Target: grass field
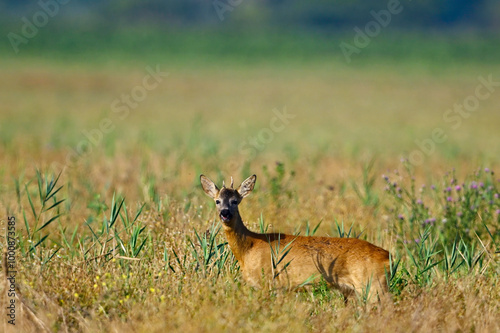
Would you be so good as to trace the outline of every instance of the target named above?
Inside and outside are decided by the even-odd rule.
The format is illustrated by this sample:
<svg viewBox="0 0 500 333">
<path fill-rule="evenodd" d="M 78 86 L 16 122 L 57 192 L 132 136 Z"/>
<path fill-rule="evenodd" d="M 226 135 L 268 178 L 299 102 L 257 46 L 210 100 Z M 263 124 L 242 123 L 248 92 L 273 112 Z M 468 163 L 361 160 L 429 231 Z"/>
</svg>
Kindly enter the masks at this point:
<svg viewBox="0 0 500 333">
<path fill-rule="evenodd" d="M 16 326 L 8 325 L 9 283 L 2 284 L 2 328 L 11 331 L 152 332 L 247 332 L 412 331 L 489 332 L 500 331 L 500 289 L 497 278 L 500 273 L 500 176 L 491 171 L 500 171 L 500 87 L 480 88 L 485 96 L 469 113 L 446 113 L 457 104 L 470 103 L 484 80 L 500 81 L 499 64 L 489 52 L 481 62 L 481 50 L 472 43 L 457 49 L 459 61 L 446 61 L 442 51 L 436 59 L 429 44 L 419 59 L 406 59 L 397 54 L 389 60 L 377 54 L 348 66 L 338 56 L 307 58 L 307 51 L 288 62 L 275 58 L 247 63 L 239 57 L 225 58 L 191 56 L 154 54 L 125 56 L 118 61 L 76 52 L 37 56 L 33 50 L 18 57 L 6 56 L 0 62 L 0 156 L 0 204 L 2 229 L 7 233 L 15 226 Z M 212 201 L 204 194 L 198 181 L 201 172 L 220 183 L 233 175 L 237 183 L 254 173 L 258 176 L 256 190 L 240 205 L 243 219 L 252 231 L 267 226 L 270 230 L 291 233 L 360 237 L 389 250 L 393 257 L 390 287 L 394 299 L 374 307 L 364 304 L 362 297 L 344 306 L 340 293 L 327 290 L 322 283 L 303 291 L 253 289 L 245 284 L 220 228 Z M 441 129 L 438 141 L 432 138 L 434 129 Z M 7 251 L 9 243 L 6 237 L 0 246 Z"/>
</svg>

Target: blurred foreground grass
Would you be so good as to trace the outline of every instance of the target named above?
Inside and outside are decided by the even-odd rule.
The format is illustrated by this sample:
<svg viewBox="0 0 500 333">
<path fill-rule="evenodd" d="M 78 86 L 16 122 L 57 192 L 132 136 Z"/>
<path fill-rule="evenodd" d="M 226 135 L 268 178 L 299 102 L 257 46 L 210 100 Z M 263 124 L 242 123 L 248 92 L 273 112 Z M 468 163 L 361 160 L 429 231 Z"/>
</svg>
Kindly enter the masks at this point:
<svg viewBox="0 0 500 333">
<path fill-rule="evenodd" d="M 338 57 L 316 56 L 308 60 L 300 55 L 288 62 L 286 52 L 274 58 L 245 62 L 246 57 L 183 56 L 181 47 L 165 55 L 140 47 L 120 48 L 116 60 L 111 50 L 92 58 L 79 43 L 74 49 L 50 52 L 42 36 L 32 41 L 34 51 L 0 61 L 0 156 L 0 200 L 2 227 L 6 227 L 8 215 L 17 218 L 19 292 L 34 314 L 31 318 L 25 309 L 17 313 L 21 330 L 30 331 L 41 325 L 34 317 L 54 331 L 275 331 L 402 330 L 497 331 L 500 306 L 498 283 L 499 213 L 498 176 L 490 170 L 498 170 L 500 151 L 500 91 L 495 90 L 455 129 L 442 118 L 445 112 L 475 93 L 479 77 L 500 79 L 499 67 L 489 52 L 481 62 L 478 51 L 466 46 L 463 52 L 473 54 L 448 63 L 433 55 L 416 59 L 374 57 L 348 66 Z M 257 189 L 241 206 L 242 216 L 252 230 L 258 231 L 261 219 L 275 231 L 298 232 L 320 225 L 315 234 L 335 236 L 347 230 L 389 250 L 400 263 L 391 283 L 395 302 L 373 310 L 358 302 L 344 306 L 340 297 L 321 286 L 299 292 L 256 290 L 246 286 L 216 224 L 212 202 L 202 193 L 197 179 L 201 171 L 219 182 L 233 176 L 237 182 L 252 173 L 258 174 Z M 420 147 L 414 141 L 424 142 L 438 126 L 447 136 L 417 167 L 400 161 Z M 143 86 L 148 67 L 170 73 L 129 107 L 123 98 Z M 286 111 L 291 116 L 285 121 L 274 120 Z M 100 130 L 103 119 L 108 119 L 106 133 Z"/>
</svg>

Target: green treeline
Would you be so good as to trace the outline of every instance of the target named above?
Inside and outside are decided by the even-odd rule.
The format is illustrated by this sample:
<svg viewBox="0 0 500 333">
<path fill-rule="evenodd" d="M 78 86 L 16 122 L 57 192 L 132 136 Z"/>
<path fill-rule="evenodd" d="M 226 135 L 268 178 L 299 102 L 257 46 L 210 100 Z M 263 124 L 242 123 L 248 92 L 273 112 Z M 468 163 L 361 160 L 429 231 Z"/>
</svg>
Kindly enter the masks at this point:
<svg viewBox="0 0 500 333">
<path fill-rule="evenodd" d="M 43 6 L 54 12 L 57 6 L 57 20 L 72 23 L 82 22 L 91 25 L 129 25 L 133 24 L 162 25 L 178 27 L 199 27 L 227 25 L 256 29 L 260 28 L 311 29 L 332 31 L 351 29 L 357 25 L 363 25 L 373 19 L 374 14 L 396 3 L 403 7 L 401 14 L 391 18 L 390 28 L 423 29 L 475 28 L 493 30 L 500 28 L 500 0 L 329 0 L 179 0 L 143 0 L 139 1 L 125 0 L 40 0 L 36 1 L 22 0 L 0 0 L 0 16 L 3 22 L 15 23 L 23 16 L 29 17 Z"/>
</svg>

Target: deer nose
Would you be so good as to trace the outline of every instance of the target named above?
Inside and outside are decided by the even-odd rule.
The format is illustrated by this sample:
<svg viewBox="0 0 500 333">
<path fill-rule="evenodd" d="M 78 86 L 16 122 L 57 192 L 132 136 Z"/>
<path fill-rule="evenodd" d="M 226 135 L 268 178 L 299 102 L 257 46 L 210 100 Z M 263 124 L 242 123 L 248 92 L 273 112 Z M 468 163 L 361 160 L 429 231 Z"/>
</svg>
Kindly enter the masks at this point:
<svg viewBox="0 0 500 333">
<path fill-rule="evenodd" d="M 229 209 L 223 209 L 222 211 L 221 209 L 220 215 L 223 220 L 230 220 L 231 218 L 232 217 L 230 212 Z"/>
</svg>

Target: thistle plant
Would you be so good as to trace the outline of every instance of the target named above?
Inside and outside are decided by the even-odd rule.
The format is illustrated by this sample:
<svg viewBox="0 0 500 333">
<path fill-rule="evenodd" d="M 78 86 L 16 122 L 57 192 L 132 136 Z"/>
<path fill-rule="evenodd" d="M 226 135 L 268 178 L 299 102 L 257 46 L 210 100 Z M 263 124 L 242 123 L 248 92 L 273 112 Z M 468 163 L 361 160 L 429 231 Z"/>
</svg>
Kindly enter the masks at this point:
<svg viewBox="0 0 500 333">
<path fill-rule="evenodd" d="M 495 173 L 488 168 L 480 169 L 461 180 L 457 178 L 455 170 L 446 173 L 440 182 L 432 183 L 429 187 L 425 184 L 417 185 L 410 165 L 404 162 L 405 175 L 397 171 L 389 176 L 384 174 L 385 190 L 390 202 L 387 208 L 393 222 L 393 229 L 399 240 L 398 249 L 404 249 L 409 260 L 402 269 L 407 278 L 419 286 L 427 286 L 432 284 L 434 273 L 438 272 L 448 276 L 456 274 L 485 273 L 490 261 L 483 258 L 486 253 L 498 251 L 500 231 L 495 229 L 500 219 L 500 204 L 498 188 L 499 180 L 495 179 Z"/>
<path fill-rule="evenodd" d="M 396 203 L 391 208 L 399 225 L 403 225 L 406 233 L 414 236 L 429 225 L 448 239 L 454 239 L 456 235 L 466 240 L 473 240 L 476 234 L 482 237 L 489 236 L 497 242 L 500 235 L 498 231 L 494 234 L 490 232 L 488 225 L 495 221 L 500 223 L 500 203 L 498 187 L 500 180 L 495 180 L 494 172 L 487 168 L 478 170 L 473 174 L 461 181 L 457 179 L 455 171 L 448 172 L 441 182 L 429 186 L 422 184 L 418 191 L 410 167 L 406 165 L 408 185 L 406 185 L 404 177 L 396 173 L 393 177 L 383 175 L 386 185 L 385 190 Z"/>
</svg>

